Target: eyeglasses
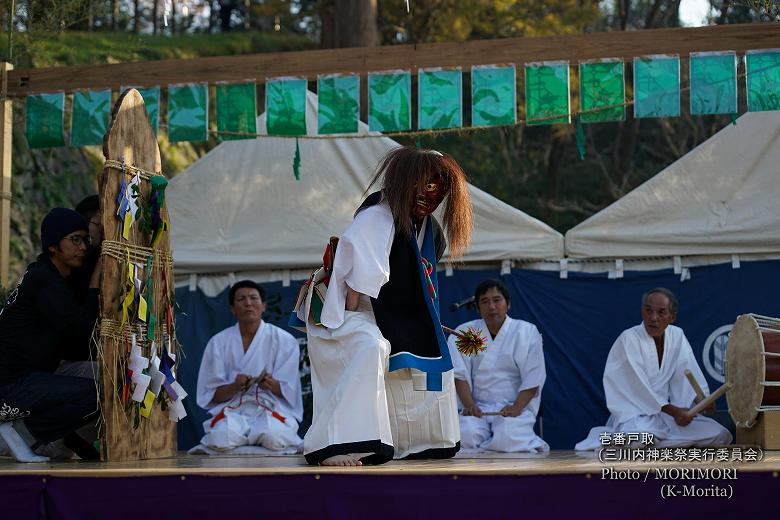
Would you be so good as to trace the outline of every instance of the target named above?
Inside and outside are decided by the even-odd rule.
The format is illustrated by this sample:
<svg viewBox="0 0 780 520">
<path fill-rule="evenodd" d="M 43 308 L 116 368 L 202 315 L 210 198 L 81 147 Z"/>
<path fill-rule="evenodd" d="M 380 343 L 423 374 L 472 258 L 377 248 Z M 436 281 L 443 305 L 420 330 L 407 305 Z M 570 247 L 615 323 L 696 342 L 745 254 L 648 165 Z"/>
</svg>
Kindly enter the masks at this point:
<svg viewBox="0 0 780 520">
<path fill-rule="evenodd" d="M 69 240 L 77 247 L 81 246 L 82 244 L 88 247 L 91 245 L 91 240 L 90 236 L 86 235 L 87 236 L 79 235 L 70 235 L 63 238 Z"/>
</svg>

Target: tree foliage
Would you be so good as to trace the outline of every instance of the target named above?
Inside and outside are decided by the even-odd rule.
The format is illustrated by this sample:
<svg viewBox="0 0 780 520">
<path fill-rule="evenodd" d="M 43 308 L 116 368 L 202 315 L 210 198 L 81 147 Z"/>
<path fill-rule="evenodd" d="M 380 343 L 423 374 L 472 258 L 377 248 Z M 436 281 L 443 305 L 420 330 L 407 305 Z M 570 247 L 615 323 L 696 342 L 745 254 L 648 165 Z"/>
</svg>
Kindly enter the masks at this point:
<svg viewBox="0 0 780 520">
<path fill-rule="evenodd" d="M 162 25 L 163 0 L 17 0 L 13 20 L 16 67 L 49 66 L 242 53 L 309 48 L 333 38 L 333 31 L 356 31 L 349 10 L 375 3 L 378 33 L 384 45 L 641 29 L 678 26 L 680 0 L 547 0 L 410 0 L 409 14 L 403 0 L 174 0 L 168 27 Z M 563 232 L 619 198 L 731 122 L 726 117 L 692 117 L 684 110 L 679 118 L 634 120 L 630 105 L 624 122 L 585 125 L 586 159 L 578 159 L 574 141 L 575 125 L 516 126 L 422 138 L 422 145 L 452 153 L 464 166 L 474 184 Z M 52 204 L 71 204 L 94 187 L 93 174 L 99 170 L 99 155 L 88 149 L 27 150 L 21 125 L 21 107 L 17 107 L 14 136 L 14 202 L 12 254 L 16 273 L 34 255 L 38 220 Z M 712 0 L 711 23 L 734 23 L 778 19 L 778 3 L 762 0 Z M 205 153 L 217 142 L 201 144 L 164 145 L 165 171 L 174 172 L 198 155 Z M 184 32 L 225 32 L 200 38 L 169 36 Z M 5 0 L 8 9 L 0 20 L 6 29 L 10 27 L 10 0 Z M 166 38 L 150 36 L 157 28 Z M 688 104 L 687 93 L 683 92 L 682 107 Z M 632 67 L 626 66 L 629 86 Z M 464 125 L 471 123 L 467 109 Z M 523 109 L 521 88 L 518 108 Z M 7 42 L 0 40 L 0 54 Z M 399 139 L 410 145 L 415 139 Z"/>
</svg>

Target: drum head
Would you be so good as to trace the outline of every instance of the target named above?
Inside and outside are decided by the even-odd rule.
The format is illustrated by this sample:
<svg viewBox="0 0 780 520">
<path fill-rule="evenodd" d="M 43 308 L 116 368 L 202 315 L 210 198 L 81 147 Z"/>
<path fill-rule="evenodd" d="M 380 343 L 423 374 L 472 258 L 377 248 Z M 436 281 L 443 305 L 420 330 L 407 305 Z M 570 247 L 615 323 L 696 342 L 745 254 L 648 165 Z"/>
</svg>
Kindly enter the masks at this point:
<svg viewBox="0 0 780 520">
<path fill-rule="evenodd" d="M 762 385 L 765 375 L 765 360 L 762 354 L 763 348 L 763 340 L 756 320 L 750 315 L 740 315 L 735 323 L 729 337 L 726 352 L 726 380 L 732 383 L 732 389 L 727 392 L 727 401 L 730 415 L 738 427 L 750 427 L 756 418 L 758 413 L 756 408 L 761 405 L 764 389 Z"/>
</svg>

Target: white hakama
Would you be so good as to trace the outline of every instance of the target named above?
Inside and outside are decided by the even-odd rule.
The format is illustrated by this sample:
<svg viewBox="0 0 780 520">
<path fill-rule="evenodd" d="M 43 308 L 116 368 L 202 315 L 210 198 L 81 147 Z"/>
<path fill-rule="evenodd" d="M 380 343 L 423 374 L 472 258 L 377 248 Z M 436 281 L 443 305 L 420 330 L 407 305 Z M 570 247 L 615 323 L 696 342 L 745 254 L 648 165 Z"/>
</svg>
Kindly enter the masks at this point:
<svg viewBox="0 0 780 520">
<path fill-rule="evenodd" d="M 542 390 L 546 377 L 541 335 L 535 326 L 527 322 L 507 317 L 496 337 L 492 338 L 485 322 L 481 319 L 461 324 L 457 330 L 465 330 L 471 327 L 482 331 L 481 335 L 487 338 L 486 349 L 474 357 L 464 355 L 457 351 L 454 336 L 450 336 L 449 345 L 455 367 L 455 378 L 466 381 L 469 385 L 475 402 L 483 412 L 498 412 L 503 408 L 514 403 L 519 393 L 527 389 L 538 388 L 534 396 L 518 417 L 488 416 L 480 417 L 460 416 L 461 442 L 464 451 L 535 452 L 549 452 L 549 445 L 534 433 L 533 429 L 540 404 Z"/>
<path fill-rule="evenodd" d="M 440 415 L 451 408 L 452 417 L 456 417 L 452 376 L 444 392 L 412 391 L 411 369 L 387 373 L 391 347 L 378 328 L 369 298 L 377 298 L 382 287 L 390 278 L 389 258 L 395 231 L 392 214 L 385 202 L 362 209 L 341 237 L 337 248 L 332 272 L 320 319 L 323 326 L 314 325 L 310 319 L 311 287 L 305 305 L 299 310 L 298 318 L 306 322 L 314 404 L 312 425 L 304 437 L 304 453 L 308 462 L 314 465 L 334 455 L 359 454 L 364 463 L 381 463 L 431 448 L 452 447 L 458 441 L 457 419 L 444 420 Z M 347 287 L 363 294 L 357 312 L 345 311 Z"/>
<path fill-rule="evenodd" d="M 224 330 L 212 337 L 205 350 L 200 368 L 197 387 L 197 403 L 213 416 L 203 423 L 205 434 L 200 444 L 214 450 L 225 450 L 247 445 L 261 446 L 272 451 L 296 452 L 303 443 L 297 433 L 303 410 L 299 371 L 300 350 L 297 340 L 287 332 L 263 321 L 245 353 L 238 324 Z M 280 382 L 282 397 L 254 386 L 245 393 L 239 392 L 229 402 L 216 403 L 212 401 L 217 387 L 234 382 L 238 373 L 256 377 L 264 370 Z"/>
<path fill-rule="evenodd" d="M 732 437 L 729 431 L 711 418 L 697 415 L 689 425 L 682 427 L 676 424 L 673 417 L 661 411 L 662 407 L 668 404 L 689 409 L 694 403 L 695 393 L 685 376 L 686 369 L 692 372 L 705 394 L 709 393 L 706 380 L 697 363 L 690 345 L 682 330 L 670 324 L 664 332 L 664 349 L 660 368 L 654 339 L 647 332 L 642 323 L 623 332 L 614 343 L 607 359 L 603 379 L 607 406 L 611 413 L 605 427 L 596 427 L 590 430 L 588 437 L 575 446 L 575 450 L 594 450 L 602 447 L 599 437 L 602 433 L 652 433 L 655 447 L 708 446 L 726 445 L 731 443 Z"/>
</svg>

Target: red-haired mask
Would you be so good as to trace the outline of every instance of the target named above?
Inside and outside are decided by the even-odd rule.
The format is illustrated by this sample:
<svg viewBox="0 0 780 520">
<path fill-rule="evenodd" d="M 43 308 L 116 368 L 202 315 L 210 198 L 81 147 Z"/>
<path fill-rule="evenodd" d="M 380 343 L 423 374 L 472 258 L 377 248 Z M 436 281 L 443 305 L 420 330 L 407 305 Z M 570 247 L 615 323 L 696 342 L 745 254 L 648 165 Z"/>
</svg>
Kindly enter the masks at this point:
<svg viewBox="0 0 780 520">
<path fill-rule="evenodd" d="M 446 196 L 448 190 L 445 181 L 439 173 L 435 173 L 427 178 L 415 198 L 415 203 L 412 211 L 414 217 L 420 219 L 433 213 Z"/>
</svg>

